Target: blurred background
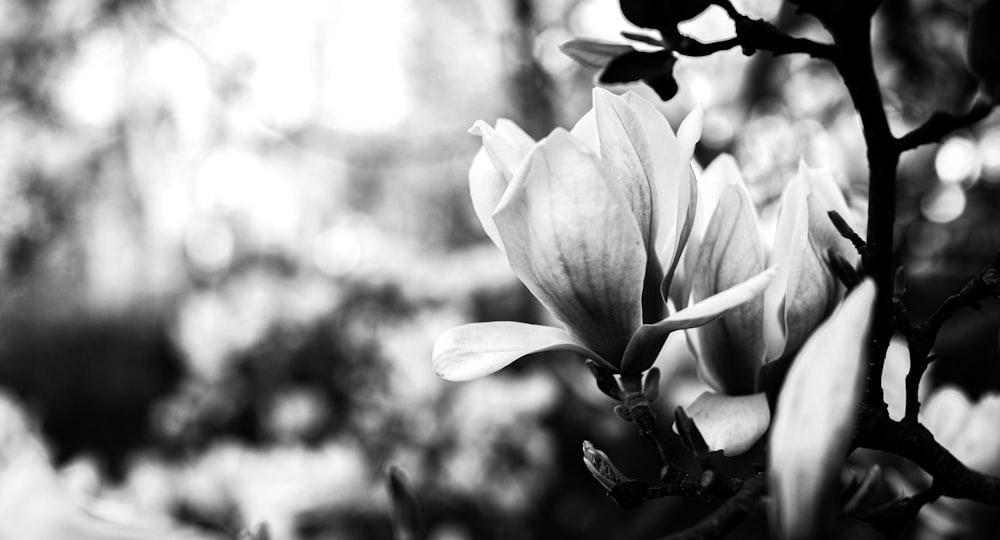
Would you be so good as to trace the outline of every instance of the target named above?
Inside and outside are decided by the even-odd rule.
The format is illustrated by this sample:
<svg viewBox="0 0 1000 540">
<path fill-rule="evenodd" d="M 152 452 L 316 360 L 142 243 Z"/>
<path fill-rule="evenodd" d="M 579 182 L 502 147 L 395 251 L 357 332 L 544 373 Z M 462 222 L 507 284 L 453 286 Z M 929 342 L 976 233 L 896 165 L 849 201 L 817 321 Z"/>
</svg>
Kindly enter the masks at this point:
<svg viewBox="0 0 1000 540">
<path fill-rule="evenodd" d="M 456 324 L 489 320 L 539 321 L 543 313 L 483 234 L 469 202 L 466 173 L 479 142 L 465 131 L 478 119 L 512 118 L 537 139 L 556 126 L 570 126 L 589 108 L 593 76 L 557 51 L 557 45 L 579 35 L 614 40 L 627 25 L 613 0 L 287 0 L 0 0 L 0 467 L 14 467 L 25 453 L 41 454 L 60 491 L 18 503 L 43 510 L 49 498 L 68 497 L 101 515 L 136 523 L 158 523 L 197 538 L 230 538 L 251 522 L 266 521 L 278 540 L 391 538 L 382 468 L 394 462 L 408 472 L 434 540 L 558 538 L 651 538 L 695 523 L 711 506 L 700 500 L 656 501 L 629 513 L 617 508 L 581 465 L 580 441 L 591 439 L 636 477 L 656 474 L 655 457 L 630 427 L 616 419 L 576 358 L 521 363 L 491 378 L 463 384 L 444 383 L 432 373 L 429 354 L 436 335 Z M 674 127 L 697 102 L 705 105 L 705 130 L 696 156 L 703 167 L 722 151 L 736 156 L 767 221 L 774 219 L 773 203 L 801 160 L 833 170 L 863 224 L 866 164 L 859 125 L 838 77 L 826 62 L 732 51 L 677 63 L 680 94 L 660 107 Z M 907 270 L 912 315 L 918 319 L 992 259 L 1000 244 L 1000 120 L 992 118 L 903 158 L 899 198 L 898 255 Z M 960 0 L 885 0 L 874 39 L 891 124 L 898 135 L 936 110 L 962 111 L 977 89 L 963 62 L 967 2 Z M 1000 387 L 1000 306 L 958 315 L 940 337 L 933 382 L 954 382 L 974 397 Z M 682 341 L 664 361 L 664 412 L 690 401 L 701 389 Z M 744 0 L 736 5 L 793 33 L 827 39 L 821 29 L 772 0 Z M 712 9 L 685 30 L 712 41 L 734 32 L 721 10 Z M 0 472 L 0 508 L 19 497 Z M 733 537 L 761 535 L 765 523 L 752 520 Z M 872 530 L 848 522 L 851 535 Z"/>
</svg>

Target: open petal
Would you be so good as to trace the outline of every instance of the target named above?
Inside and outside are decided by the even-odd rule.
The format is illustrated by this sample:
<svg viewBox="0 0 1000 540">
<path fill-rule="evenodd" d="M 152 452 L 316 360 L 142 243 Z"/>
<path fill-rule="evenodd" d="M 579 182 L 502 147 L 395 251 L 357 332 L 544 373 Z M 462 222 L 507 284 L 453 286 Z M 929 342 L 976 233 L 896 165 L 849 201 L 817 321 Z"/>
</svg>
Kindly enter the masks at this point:
<svg viewBox="0 0 1000 540">
<path fill-rule="evenodd" d="M 744 282 L 679 311 L 656 324 L 644 324 L 636 331 L 629 343 L 622 364 L 622 372 L 627 373 L 641 373 L 651 365 L 671 332 L 704 325 L 718 318 L 731 309 L 760 295 L 774 276 L 776 269 L 770 268 Z"/>
<path fill-rule="evenodd" d="M 730 185 L 725 188 L 705 235 L 692 279 L 691 301 L 697 303 L 719 292 L 744 282 L 764 269 L 764 254 L 757 229 L 757 221 L 752 203 L 743 185 Z M 753 391 L 756 372 L 764 360 L 763 325 L 763 298 L 758 296 L 733 308 L 721 318 L 690 330 L 698 359 L 700 372 L 709 374 L 708 380 L 721 383 L 721 387 L 715 389 L 730 394 L 746 394 Z"/>
<path fill-rule="evenodd" d="M 721 451 L 727 456 L 735 456 L 746 452 L 760 439 L 767 430 L 770 422 L 770 411 L 765 393 L 760 393 L 743 396 L 728 396 L 705 391 L 684 410 L 694 421 L 711 451 Z"/>
<path fill-rule="evenodd" d="M 502 322 L 472 323 L 454 328 L 441 335 L 436 342 L 433 351 L 433 364 L 435 372 L 444 379 L 455 381 L 465 381 L 491 374 L 526 356 L 540 352 L 560 350 L 575 352 L 589 358 L 606 364 L 606 362 L 564 330 L 546 326 L 504 321 Z"/>
<path fill-rule="evenodd" d="M 525 165 L 514 179 L 493 216 L 514 272 L 543 305 L 564 324 L 571 333 L 613 363 L 617 363 L 632 333 L 641 323 L 641 293 L 646 264 L 646 255 L 640 230 L 624 193 L 616 181 L 607 178 L 603 166 L 584 145 L 564 130 L 558 129 L 532 149 Z"/>
<path fill-rule="evenodd" d="M 873 281 L 867 279 L 853 291 L 829 320 L 816 331 L 799 352 L 789 372 L 778 401 L 770 436 L 769 472 L 773 495 L 771 516 L 774 529 L 789 540 L 814 538 L 823 528 L 838 494 L 838 476 L 849 449 L 865 378 L 868 335 L 876 289 Z"/>
</svg>

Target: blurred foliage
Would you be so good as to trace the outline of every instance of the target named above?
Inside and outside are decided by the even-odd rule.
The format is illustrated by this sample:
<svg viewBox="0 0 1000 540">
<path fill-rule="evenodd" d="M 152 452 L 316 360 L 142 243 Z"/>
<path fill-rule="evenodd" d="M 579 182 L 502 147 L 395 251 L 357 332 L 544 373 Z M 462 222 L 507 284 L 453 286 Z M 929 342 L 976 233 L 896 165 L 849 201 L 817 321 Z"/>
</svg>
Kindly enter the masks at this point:
<svg viewBox="0 0 1000 540">
<path fill-rule="evenodd" d="M 635 472 L 655 469 L 654 461 L 572 358 L 530 362 L 486 380 L 456 386 L 437 379 L 430 370 L 430 347 L 439 332 L 461 322 L 502 319 L 536 321 L 542 314 L 483 235 L 468 202 L 465 174 L 478 142 L 463 131 L 478 118 L 510 117 L 537 137 L 576 120 L 589 106 L 592 74 L 576 69 L 555 47 L 574 36 L 612 38 L 626 26 L 612 0 L 296 2 L 174 0 L 3 0 L 0 7 L 0 381 L 17 403 L 4 420 L 0 456 L 14 455 L 22 437 L 45 440 L 63 483 L 86 504 L 119 500 L 138 513 L 165 514 L 202 530 L 233 536 L 252 522 L 267 521 L 271 538 L 390 538 L 389 509 L 381 478 L 384 463 L 396 463 L 409 474 L 433 539 L 650 537 L 690 525 L 708 510 L 702 501 L 668 500 L 626 514 L 601 492 L 580 462 L 580 441 L 592 439 Z M 676 63 L 680 94 L 661 108 L 674 126 L 697 101 L 707 107 L 699 163 L 729 151 L 739 160 L 765 215 L 800 160 L 835 170 L 858 215 L 863 218 L 865 171 L 859 126 L 832 67 L 803 58 L 745 57 L 734 51 Z M 1000 121 L 994 120 L 903 159 L 898 258 L 907 265 L 912 303 L 926 310 L 985 263 L 1000 245 L 995 207 L 1000 197 Z M 976 89 L 961 60 L 966 4 L 958 0 L 887 0 L 877 30 L 878 64 L 896 131 L 915 125 L 935 109 L 960 110 Z M 941 335 L 936 376 L 978 392 L 1000 388 L 997 305 L 987 305 L 983 314 L 963 315 Z M 666 411 L 699 392 L 692 362 L 678 342 L 676 359 L 664 360 Z M 710 37 L 731 31 L 714 8 L 688 29 Z M 788 31 L 817 36 L 822 30 L 784 9 L 775 22 Z M 750 523 L 740 535 L 761 535 L 763 523 Z"/>
</svg>

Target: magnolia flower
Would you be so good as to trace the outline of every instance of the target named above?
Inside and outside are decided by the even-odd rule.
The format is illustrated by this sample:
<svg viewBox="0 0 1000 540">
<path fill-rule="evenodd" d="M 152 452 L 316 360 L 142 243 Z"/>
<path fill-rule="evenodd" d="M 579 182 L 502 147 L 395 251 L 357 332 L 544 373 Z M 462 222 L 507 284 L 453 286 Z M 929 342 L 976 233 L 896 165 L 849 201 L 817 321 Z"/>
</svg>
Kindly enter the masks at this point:
<svg viewBox="0 0 1000 540">
<path fill-rule="evenodd" d="M 676 136 L 663 116 L 653 105 L 632 92 L 620 97 L 601 89 L 594 89 L 594 107 L 569 131 L 557 129 L 537 143 L 510 121 L 499 120 L 494 128 L 479 121 L 471 131 L 483 137 L 483 147 L 469 170 L 473 205 L 487 235 L 506 255 L 513 272 L 564 328 L 509 322 L 474 323 L 452 329 L 437 339 L 433 355 L 435 371 L 448 380 L 466 380 L 490 374 L 525 356 L 545 351 L 564 350 L 576 352 L 615 372 L 639 374 L 649 367 L 670 331 L 701 325 L 761 293 L 774 272 L 767 272 L 663 319 L 667 308 L 661 292 L 668 290 L 694 219 L 696 192 L 690 159 L 701 128 L 701 113 L 698 109 L 683 122 Z"/>
<path fill-rule="evenodd" d="M 861 283 L 844 301 L 834 314 L 810 337 L 797 356 L 787 376 L 776 410 L 769 443 L 769 477 L 772 494 L 770 511 L 772 526 L 787 540 L 815 538 L 822 529 L 822 518 L 831 514 L 826 508 L 837 499 L 839 475 L 849 449 L 867 368 L 865 354 L 876 291 L 875 283 L 869 279 Z"/>
<path fill-rule="evenodd" d="M 723 450 L 728 456 L 746 452 L 763 434 L 769 425 L 770 413 L 765 394 L 755 393 L 758 370 L 768 361 L 792 358 L 815 328 L 827 317 L 842 296 L 842 287 L 827 266 L 827 252 L 832 249 L 854 265 L 859 257 L 849 242 L 841 238 L 826 213 L 833 209 L 850 221 L 846 203 L 830 172 L 801 165 L 798 174 L 789 181 L 782 194 L 775 235 L 769 255 L 765 250 L 755 210 L 733 158 L 724 154 L 707 168 L 699 185 L 701 202 L 684 262 L 684 283 L 673 291 L 679 303 L 702 300 L 743 281 L 770 266 L 777 266 L 777 273 L 761 297 L 745 302 L 714 322 L 686 331 L 691 348 L 697 358 L 699 375 L 714 391 L 703 394 L 685 409 L 698 426 L 711 450 Z"/>
</svg>

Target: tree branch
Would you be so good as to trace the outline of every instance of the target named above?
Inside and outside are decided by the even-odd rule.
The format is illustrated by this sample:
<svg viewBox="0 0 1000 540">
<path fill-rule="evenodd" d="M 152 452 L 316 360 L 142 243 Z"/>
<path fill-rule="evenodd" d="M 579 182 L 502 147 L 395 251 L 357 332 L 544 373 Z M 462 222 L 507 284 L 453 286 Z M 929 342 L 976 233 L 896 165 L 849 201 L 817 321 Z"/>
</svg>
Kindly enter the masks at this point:
<svg viewBox="0 0 1000 540">
<path fill-rule="evenodd" d="M 887 121 L 878 80 L 874 70 L 871 43 L 871 20 L 867 17 L 838 19 L 828 25 L 837 51 L 834 62 L 843 79 L 860 117 L 867 149 L 869 173 L 869 197 L 867 243 L 863 255 L 863 264 L 866 272 L 874 278 L 878 289 L 871 335 L 866 386 L 866 400 L 873 406 L 884 406 L 881 378 L 885 355 L 893 332 L 893 231 L 896 215 L 896 171 L 899 155 Z"/>
<path fill-rule="evenodd" d="M 742 522 L 746 515 L 756 508 L 767 491 L 767 481 L 765 473 L 759 473 L 743 482 L 739 491 L 716 509 L 713 513 L 697 524 L 683 531 L 666 536 L 661 540 L 705 540 L 722 538 L 726 534 Z"/>
<path fill-rule="evenodd" d="M 936 143 L 955 130 L 970 126 L 987 117 L 995 106 L 984 101 L 976 101 L 966 113 L 958 116 L 943 112 L 936 112 L 926 121 L 921 125 L 897 140 L 896 145 L 898 153 L 913 149 L 925 144 Z"/>
<path fill-rule="evenodd" d="M 1000 506 L 1000 477 L 986 475 L 970 469 L 936 441 L 930 431 L 918 422 L 893 422 L 884 411 L 863 407 L 861 427 L 856 442 L 861 447 L 890 452 L 911 460 L 932 476 L 935 488 L 940 495 L 968 499 L 993 505 Z"/>
<path fill-rule="evenodd" d="M 786 34 L 772 24 L 764 20 L 751 18 L 738 12 L 729 0 L 719 0 L 714 3 L 724 8 L 735 24 L 737 36 L 727 40 L 710 43 L 703 43 L 683 35 L 672 49 L 679 54 L 694 57 L 706 56 L 739 46 L 747 57 L 759 50 L 767 51 L 777 55 L 803 53 L 818 59 L 832 60 L 834 52 L 833 46 L 808 39 L 795 37 Z"/>
</svg>

